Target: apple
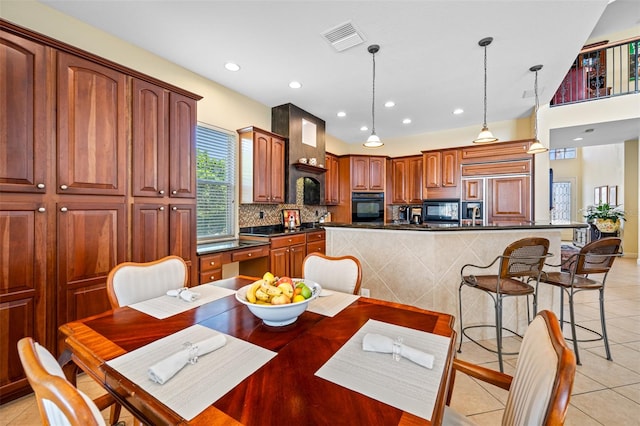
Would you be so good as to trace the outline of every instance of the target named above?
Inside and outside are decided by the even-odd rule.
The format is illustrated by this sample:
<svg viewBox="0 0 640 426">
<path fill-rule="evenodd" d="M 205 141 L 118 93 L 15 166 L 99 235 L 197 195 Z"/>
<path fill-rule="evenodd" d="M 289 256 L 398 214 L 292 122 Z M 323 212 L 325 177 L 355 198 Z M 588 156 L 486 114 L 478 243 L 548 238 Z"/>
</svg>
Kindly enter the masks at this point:
<svg viewBox="0 0 640 426">
<path fill-rule="evenodd" d="M 284 277 L 280 277 L 277 282 L 277 285 L 279 285 L 283 283 L 287 283 L 291 285 L 293 288 L 294 284 L 291 278 L 286 276 L 282 276 Z"/>
<path fill-rule="evenodd" d="M 277 296 L 274 296 L 271 300 L 271 304 L 274 305 L 280 305 L 287 304 L 291 303 L 291 299 L 285 294 L 284 293 Z"/>
</svg>

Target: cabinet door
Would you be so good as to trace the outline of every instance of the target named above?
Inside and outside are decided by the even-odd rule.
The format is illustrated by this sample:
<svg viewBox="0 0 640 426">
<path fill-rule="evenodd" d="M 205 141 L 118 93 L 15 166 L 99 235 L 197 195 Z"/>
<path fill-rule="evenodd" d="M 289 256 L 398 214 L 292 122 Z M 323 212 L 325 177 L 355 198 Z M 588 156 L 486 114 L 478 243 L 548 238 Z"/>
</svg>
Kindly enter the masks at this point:
<svg viewBox="0 0 640 426">
<path fill-rule="evenodd" d="M 326 155 L 325 162 L 325 166 L 327 169 L 325 176 L 325 204 L 330 205 L 335 205 L 339 203 L 339 165 L 337 157 L 330 155 Z"/>
<path fill-rule="evenodd" d="M 306 255 L 306 244 L 299 244 L 290 246 L 289 251 L 289 258 L 290 256 L 288 276 L 291 277 L 302 277 L 303 275 L 302 267 L 303 261 Z"/>
<path fill-rule="evenodd" d="M 446 150 L 442 152 L 442 178 L 441 183 L 443 187 L 454 187 L 458 186 L 459 176 L 460 173 L 458 169 L 458 150 Z"/>
<path fill-rule="evenodd" d="M 463 193 L 463 200 L 468 201 L 481 201 L 483 198 L 483 179 L 468 179 L 463 181 L 464 182 Z"/>
<path fill-rule="evenodd" d="M 46 191 L 47 154 L 48 144 L 52 141 L 48 133 L 50 127 L 47 122 L 47 117 L 52 116 L 51 98 L 47 96 L 46 47 L 0 30 L 0 106 L 0 187 L 0 191 L 9 192 L 38 192 L 42 193 Z"/>
<path fill-rule="evenodd" d="M 106 290 L 106 278 L 111 269 L 125 260 L 126 240 L 127 232 L 125 205 L 121 203 L 58 203 L 58 218 L 58 325 L 102 312 L 110 308 Z"/>
<path fill-rule="evenodd" d="M 284 166 L 285 158 L 285 140 L 273 137 L 272 136 L 271 141 L 270 176 L 269 180 L 270 182 L 271 202 L 276 203 L 285 203 L 285 164 Z"/>
<path fill-rule="evenodd" d="M 363 156 L 351 156 L 351 186 L 352 190 L 357 191 L 365 191 L 369 189 L 369 178 L 370 174 L 369 163 L 369 157 Z"/>
<path fill-rule="evenodd" d="M 392 203 L 402 204 L 403 203 L 407 203 L 407 187 L 406 189 L 408 172 L 408 162 L 404 159 L 395 159 L 391 161 L 392 175 Z"/>
<path fill-rule="evenodd" d="M 385 159 L 381 157 L 370 157 L 369 162 L 369 189 L 383 191 L 385 188 Z"/>
<path fill-rule="evenodd" d="M 289 247 L 281 247 L 283 248 L 273 249 L 270 252 L 270 271 L 276 276 L 282 277 L 287 275 L 289 268 L 290 257 L 289 256 Z"/>
<path fill-rule="evenodd" d="M 143 80 L 133 79 L 133 97 L 132 115 L 133 142 L 132 153 L 132 192 L 134 196 L 164 197 L 168 190 L 168 155 L 169 151 L 168 144 L 167 124 L 166 119 L 168 112 L 167 91 Z"/>
<path fill-rule="evenodd" d="M 256 131 L 254 132 L 253 165 L 253 202 L 271 202 L 271 138 L 267 135 Z"/>
<path fill-rule="evenodd" d="M 531 197 L 530 176 L 521 176 L 515 177 L 493 178 L 488 180 L 488 190 L 490 197 L 490 203 L 488 213 L 488 222 L 491 224 L 504 224 L 525 222 L 530 220 L 530 201 Z"/>
<path fill-rule="evenodd" d="M 0 277 L 0 322 L 2 330 L 0 334 L 0 345 L 2 349 L 0 368 L 0 393 L 3 399 L 28 386 L 17 352 L 17 343 L 19 339 L 29 336 L 50 348 L 53 342 L 48 342 L 46 329 L 54 327 L 49 321 L 52 317 L 47 313 L 52 307 L 47 305 L 45 295 L 45 284 L 47 280 L 47 248 L 46 244 L 47 214 L 41 203 L 8 202 L 4 201 L 0 213 L 0 239 L 3 243 L 0 253 L 0 261 L 3 265 Z"/>
<path fill-rule="evenodd" d="M 423 161 L 422 156 L 418 156 L 407 159 L 407 164 L 408 172 L 406 189 L 407 199 L 409 203 L 422 203 L 423 170 Z"/>
<path fill-rule="evenodd" d="M 197 282 L 197 278 L 195 274 L 197 271 L 196 262 L 196 223 L 197 219 L 196 210 L 196 206 L 192 204 L 182 204 L 178 205 L 170 205 L 169 224 L 169 254 L 179 256 L 184 259 L 193 275 L 190 273 L 189 278 L 191 284 Z"/>
<path fill-rule="evenodd" d="M 182 198 L 196 198 L 196 131 L 197 113 L 195 100 L 176 93 L 170 93 L 169 100 L 169 174 L 170 197 Z"/>
<path fill-rule="evenodd" d="M 168 215 L 169 215 L 167 206 L 163 204 L 134 204 L 132 214 L 133 218 L 132 229 L 132 233 L 135 237 L 132 240 L 132 261 L 137 262 L 148 262 L 159 259 L 168 255 L 168 251 L 169 245 L 167 239 Z"/>
<path fill-rule="evenodd" d="M 126 154 L 128 123 L 127 94 L 127 79 L 125 75 L 111 69 L 66 53 L 58 52 L 58 116 L 57 135 L 58 149 L 57 178 L 58 191 L 62 193 L 77 194 L 124 195 L 127 172 Z"/>
<path fill-rule="evenodd" d="M 438 152 L 430 152 L 424 153 L 423 157 L 424 165 L 424 170 L 425 188 L 437 188 L 441 187 L 441 175 L 441 152 L 437 151 Z"/>
</svg>

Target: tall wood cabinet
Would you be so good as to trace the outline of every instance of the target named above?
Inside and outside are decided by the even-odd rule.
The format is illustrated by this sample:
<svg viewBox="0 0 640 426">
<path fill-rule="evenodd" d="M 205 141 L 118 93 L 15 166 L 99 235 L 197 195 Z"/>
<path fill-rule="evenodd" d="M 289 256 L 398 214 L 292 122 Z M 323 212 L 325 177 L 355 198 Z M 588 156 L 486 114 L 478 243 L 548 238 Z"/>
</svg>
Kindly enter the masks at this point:
<svg viewBox="0 0 640 426">
<path fill-rule="evenodd" d="M 418 204 L 422 203 L 423 169 L 423 156 L 410 156 L 412 157 L 395 158 L 391 160 L 391 181 L 392 189 L 391 202 L 395 204 Z"/>
<path fill-rule="evenodd" d="M 335 205 L 339 204 L 339 178 L 340 174 L 338 157 L 330 153 L 326 153 L 325 158 L 325 167 L 327 171 L 325 175 L 325 205 Z"/>
<path fill-rule="evenodd" d="M 281 136 L 253 126 L 238 130 L 240 140 L 241 184 L 240 193 L 241 203 L 267 203 L 276 204 L 285 202 L 285 139 Z"/>
<path fill-rule="evenodd" d="M 106 277 L 116 264 L 129 260 L 152 260 L 165 252 L 179 254 L 188 261 L 195 260 L 195 144 L 196 103 L 198 96 L 73 47 L 0 20 L 0 105 L 0 122 L 4 127 L 0 133 L 0 238 L 3 242 L 0 259 L 3 266 L 0 282 L 0 404 L 30 392 L 16 350 L 17 340 L 29 335 L 53 352 L 57 352 L 57 327 L 66 322 L 102 312 L 110 307 L 106 293 Z M 167 185 L 175 194 L 158 194 L 166 178 L 162 175 L 167 169 L 176 179 Z M 160 98 L 153 100 L 146 91 L 140 104 L 137 89 L 150 86 Z M 146 215 L 148 203 L 164 207 L 166 213 Z M 154 200 L 145 195 L 153 191 Z"/>
</svg>

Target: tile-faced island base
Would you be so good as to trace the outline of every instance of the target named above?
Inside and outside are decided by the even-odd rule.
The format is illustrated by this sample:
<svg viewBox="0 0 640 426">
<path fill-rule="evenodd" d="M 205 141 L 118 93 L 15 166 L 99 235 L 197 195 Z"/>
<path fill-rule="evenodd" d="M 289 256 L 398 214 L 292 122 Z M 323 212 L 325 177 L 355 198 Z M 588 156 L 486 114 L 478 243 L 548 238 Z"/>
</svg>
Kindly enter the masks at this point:
<svg viewBox="0 0 640 426">
<path fill-rule="evenodd" d="M 421 308 L 451 314 L 457 319 L 455 329 L 459 333 L 458 291 L 461 269 L 464 264 L 487 265 L 503 252 L 508 244 L 525 237 L 543 237 L 549 239 L 552 256 L 546 263 L 560 264 L 561 229 L 547 228 L 512 229 L 450 230 L 417 231 L 390 229 L 371 229 L 356 227 L 340 227 L 326 226 L 326 254 L 332 256 L 353 255 L 359 259 L 363 268 L 363 279 L 361 287 L 371 290 L 369 297 L 411 305 Z M 463 287 L 464 325 L 495 323 L 494 304 L 490 297 L 482 292 Z M 527 314 L 526 297 L 507 297 L 503 303 L 503 325 L 522 334 L 527 327 Z M 548 309 L 558 312 L 559 294 L 549 286 L 540 284 L 538 309 Z M 473 336 L 482 339 L 495 338 L 495 329 L 472 329 Z M 497 263 L 493 269 L 485 270 L 495 274 L 497 270 Z"/>
</svg>

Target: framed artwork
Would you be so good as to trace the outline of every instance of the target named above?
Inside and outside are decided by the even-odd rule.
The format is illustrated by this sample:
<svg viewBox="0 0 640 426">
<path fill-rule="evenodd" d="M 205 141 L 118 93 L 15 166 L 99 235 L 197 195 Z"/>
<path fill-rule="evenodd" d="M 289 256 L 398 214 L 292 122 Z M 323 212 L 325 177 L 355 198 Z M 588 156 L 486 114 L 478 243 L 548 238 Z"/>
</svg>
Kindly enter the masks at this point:
<svg viewBox="0 0 640 426">
<path fill-rule="evenodd" d="M 595 187 L 594 190 L 594 206 L 598 206 L 600 203 L 600 187 Z"/>
<path fill-rule="evenodd" d="M 300 211 L 299 209 L 283 209 L 282 212 L 282 222 L 285 228 L 289 227 L 288 226 L 290 216 L 293 216 L 295 222 L 295 226 L 296 228 L 301 226 L 301 222 Z"/>
<path fill-rule="evenodd" d="M 613 206 L 617 206 L 618 205 L 617 192 L 617 185 L 615 185 L 609 187 L 609 204 Z"/>
<path fill-rule="evenodd" d="M 600 203 L 604 204 L 609 202 L 608 199 L 608 186 L 601 186 L 600 189 Z"/>
</svg>

